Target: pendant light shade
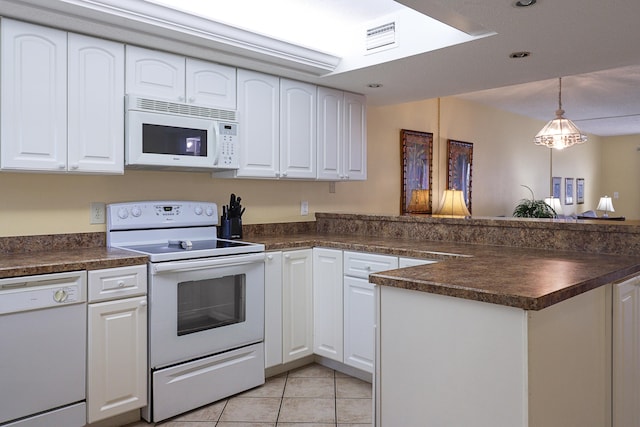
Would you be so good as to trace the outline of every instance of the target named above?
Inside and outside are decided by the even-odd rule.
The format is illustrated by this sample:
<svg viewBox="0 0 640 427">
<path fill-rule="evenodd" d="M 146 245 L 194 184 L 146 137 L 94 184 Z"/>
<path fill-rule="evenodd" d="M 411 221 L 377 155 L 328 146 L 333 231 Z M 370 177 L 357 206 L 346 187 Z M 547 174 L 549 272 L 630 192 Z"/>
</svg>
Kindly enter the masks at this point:
<svg viewBox="0 0 640 427">
<path fill-rule="evenodd" d="M 548 122 L 535 137 L 535 144 L 539 145 L 543 145 L 550 148 L 561 149 L 577 144 L 583 143 L 587 141 L 587 136 L 580 131 L 572 121 L 564 117 L 564 110 L 562 109 L 561 92 L 561 78 L 559 78 L 559 107 L 556 113 L 556 118 Z"/>
</svg>

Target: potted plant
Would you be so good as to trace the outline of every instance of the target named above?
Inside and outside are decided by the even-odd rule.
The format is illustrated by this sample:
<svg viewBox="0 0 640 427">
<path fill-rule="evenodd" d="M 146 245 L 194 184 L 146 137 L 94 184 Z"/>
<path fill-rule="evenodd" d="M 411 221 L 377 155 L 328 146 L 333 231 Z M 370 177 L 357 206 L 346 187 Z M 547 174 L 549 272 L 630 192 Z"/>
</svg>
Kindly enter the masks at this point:
<svg viewBox="0 0 640 427">
<path fill-rule="evenodd" d="M 553 208 L 543 200 L 535 200 L 534 193 L 530 187 L 523 185 L 522 186 L 528 189 L 531 193 L 531 199 L 521 199 L 514 209 L 513 214 L 514 217 L 534 218 L 556 218 L 557 214 Z"/>
</svg>

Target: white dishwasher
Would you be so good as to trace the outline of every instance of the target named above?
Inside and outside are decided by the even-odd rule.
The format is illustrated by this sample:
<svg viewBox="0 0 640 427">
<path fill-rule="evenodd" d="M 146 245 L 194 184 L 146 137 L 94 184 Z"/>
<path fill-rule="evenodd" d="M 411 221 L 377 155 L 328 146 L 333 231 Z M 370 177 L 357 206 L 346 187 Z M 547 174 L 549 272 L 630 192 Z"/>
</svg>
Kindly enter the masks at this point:
<svg viewBox="0 0 640 427">
<path fill-rule="evenodd" d="M 0 426 L 40 427 L 51 426 L 80 427 L 86 424 L 85 382 L 86 362 L 86 314 L 87 276 L 85 271 L 70 272 L 17 277 L 0 279 Z"/>
</svg>

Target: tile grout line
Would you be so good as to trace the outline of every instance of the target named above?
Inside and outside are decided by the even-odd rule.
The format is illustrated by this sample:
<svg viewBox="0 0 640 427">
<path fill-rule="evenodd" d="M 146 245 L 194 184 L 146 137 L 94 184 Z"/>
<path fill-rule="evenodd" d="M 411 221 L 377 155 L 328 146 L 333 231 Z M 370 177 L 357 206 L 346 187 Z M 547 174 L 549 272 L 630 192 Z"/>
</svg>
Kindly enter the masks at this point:
<svg viewBox="0 0 640 427">
<path fill-rule="evenodd" d="M 285 378 L 285 382 L 280 399 L 280 404 L 279 406 L 275 424 L 277 427 L 277 425 L 279 421 L 280 413 L 282 408 L 284 397 L 285 392 L 288 380 L 289 375 L 289 371 L 287 371 L 286 374 Z"/>
<path fill-rule="evenodd" d="M 337 409 L 337 393 L 338 395 L 337 389 L 337 385 L 336 372 L 337 371 L 333 370 L 334 390 L 334 416 L 335 426 L 337 427 L 338 420 Z"/>
</svg>

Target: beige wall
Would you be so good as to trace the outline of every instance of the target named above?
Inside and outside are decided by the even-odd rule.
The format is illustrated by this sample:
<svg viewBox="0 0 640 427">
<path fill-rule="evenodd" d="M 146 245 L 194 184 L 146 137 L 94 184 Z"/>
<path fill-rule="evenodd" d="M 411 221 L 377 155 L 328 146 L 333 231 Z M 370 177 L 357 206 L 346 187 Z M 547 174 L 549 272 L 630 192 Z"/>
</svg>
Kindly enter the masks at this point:
<svg viewBox="0 0 640 427">
<path fill-rule="evenodd" d="M 197 200 L 213 201 L 221 205 L 227 203 L 231 192 L 241 196 L 247 209 L 244 218 L 245 223 L 284 222 L 314 220 L 313 212 L 339 212 L 396 215 L 400 209 L 400 128 L 438 133 L 438 100 L 431 100 L 384 107 L 368 107 L 368 180 L 364 182 L 337 182 L 335 193 L 330 193 L 328 182 L 311 182 L 213 179 L 206 173 L 128 171 L 122 176 L 89 176 L 0 172 L 0 236 L 6 236 L 105 231 L 105 225 L 89 225 L 89 206 L 92 201 L 107 202 L 162 199 Z M 434 144 L 434 188 L 440 191 L 446 186 L 446 140 L 450 138 L 474 143 L 473 176 L 473 214 L 480 216 L 510 215 L 516 202 L 530 194 L 520 184 L 532 187 L 537 198 L 543 198 L 549 190 L 549 149 L 533 145 L 531 139 L 545 123 L 452 98 L 442 98 L 440 112 L 440 140 Z M 581 177 L 586 179 L 586 197 L 584 205 L 564 206 L 566 214 L 595 208 L 599 194 L 602 138 L 592 137 L 588 143 L 553 155 L 553 175 L 564 177 Z M 603 191 L 620 191 L 621 201 L 613 203 L 618 214 L 636 218 L 640 217 L 639 196 L 629 208 L 621 202 L 632 190 L 613 178 L 603 183 Z M 635 178 L 622 183 L 638 182 L 638 157 L 632 137 L 618 144 L 633 147 Z M 309 202 L 310 216 L 299 216 L 301 199 Z M 602 161 L 618 162 L 614 156 L 606 155 Z M 607 167 L 607 173 L 618 168 Z"/>
<path fill-rule="evenodd" d="M 629 219 L 640 219 L 640 191 L 638 187 L 640 180 L 640 135 L 629 135 L 631 136 L 610 137 L 606 139 L 606 143 L 602 147 L 602 162 L 603 178 L 599 196 L 608 195 L 614 198 L 614 192 L 618 192 L 619 198 L 612 200 L 615 211 L 615 216 L 625 216 Z"/>
</svg>

